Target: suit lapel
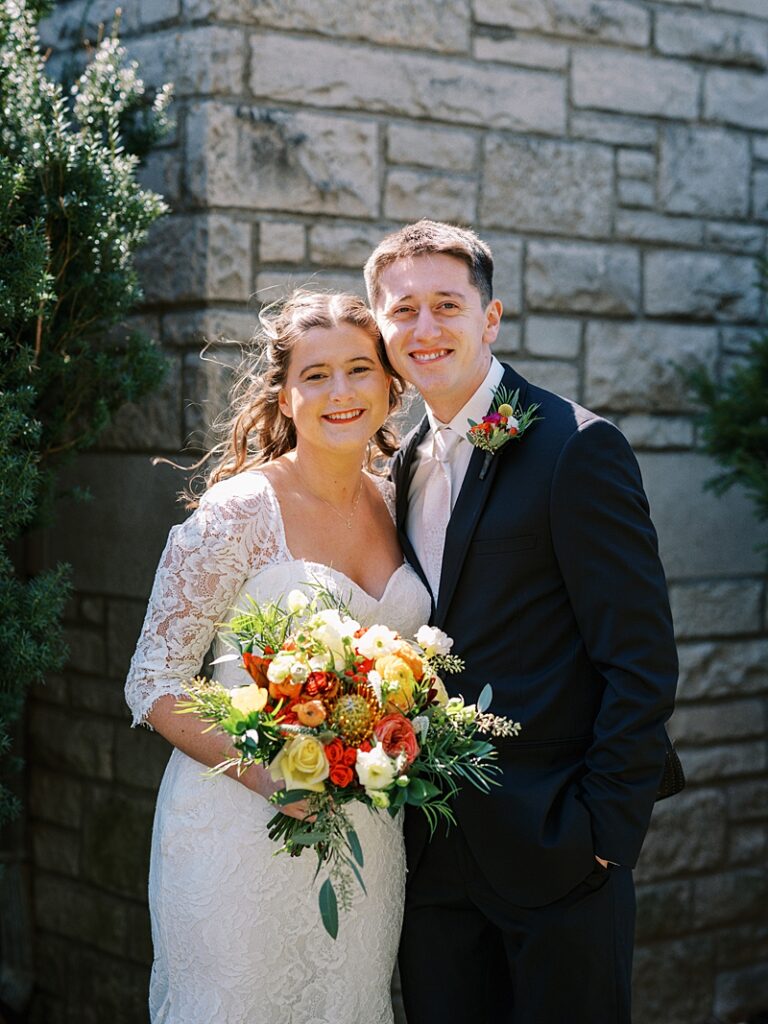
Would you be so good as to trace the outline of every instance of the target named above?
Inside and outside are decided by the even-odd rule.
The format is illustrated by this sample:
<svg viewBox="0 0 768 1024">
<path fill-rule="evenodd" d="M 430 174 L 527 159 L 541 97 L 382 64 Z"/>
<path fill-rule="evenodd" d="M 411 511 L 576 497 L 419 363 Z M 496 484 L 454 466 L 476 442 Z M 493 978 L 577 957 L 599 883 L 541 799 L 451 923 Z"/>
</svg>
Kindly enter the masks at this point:
<svg viewBox="0 0 768 1024">
<path fill-rule="evenodd" d="M 392 475 L 396 490 L 395 500 L 396 518 L 396 526 L 400 543 L 405 556 L 429 591 L 429 585 L 406 531 L 408 503 L 408 494 L 410 482 L 412 462 L 417 448 L 425 436 L 429 428 L 429 422 L 426 415 L 417 428 L 413 430 L 405 446 L 395 457 Z"/>
<path fill-rule="evenodd" d="M 493 455 L 486 476 L 481 481 L 480 476 L 486 453 L 476 447 L 473 452 L 455 505 L 447 529 L 443 557 L 440 588 L 437 603 L 435 622 L 439 628 L 443 625 L 480 515 L 489 497 L 500 460 L 514 458 L 514 451 L 500 450 Z M 527 389 L 527 381 L 506 365 L 501 384 L 509 391 L 520 390 L 519 402 L 524 409 Z M 509 443 L 513 449 L 516 442 Z"/>
</svg>

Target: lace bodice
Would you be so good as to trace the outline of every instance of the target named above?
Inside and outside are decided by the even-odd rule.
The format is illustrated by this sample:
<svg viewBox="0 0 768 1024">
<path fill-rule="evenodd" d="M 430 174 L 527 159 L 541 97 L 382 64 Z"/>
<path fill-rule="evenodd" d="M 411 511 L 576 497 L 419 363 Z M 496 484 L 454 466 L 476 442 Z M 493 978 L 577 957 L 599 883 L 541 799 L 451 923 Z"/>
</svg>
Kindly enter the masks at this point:
<svg viewBox="0 0 768 1024">
<path fill-rule="evenodd" d="M 206 491 L 197 510 L 183 523 L 173 528 L 161 557 L 140 638 L 130 666 L 125 692 L 135 725 L 144 722 L 154 703 L 162 696 L 183 694 L 185 682 L 197 674 L 219 626 L 244 600 L 246 593 L 257 600 L 270 599 L 318 581 L 343 597 L 355 618 L 363 624 L 381 622 L 408 636 L 430 616 L 430 598 L 414 571 L 405 563 L 393 573 L 381 598 L 374 598 L 349 578 L 331 567 L 292 556 L 288 548 L 278 499 L 265 473 L 253 470 L 222 481 Z M 227 686 L 238 685 L 248 681 L 242 669 L 235 663 L 221 666 L 215 676 Z M 394 512 L 394 492 L 390 482 L 374 478 L 392 516 Z"/>
</svg>

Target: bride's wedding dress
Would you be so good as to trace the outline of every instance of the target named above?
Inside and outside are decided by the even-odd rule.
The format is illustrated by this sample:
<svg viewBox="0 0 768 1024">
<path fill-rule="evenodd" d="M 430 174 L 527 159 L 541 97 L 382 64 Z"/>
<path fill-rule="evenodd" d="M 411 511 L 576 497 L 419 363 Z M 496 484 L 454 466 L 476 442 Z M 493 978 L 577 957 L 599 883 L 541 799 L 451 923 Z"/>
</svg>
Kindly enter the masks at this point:
<svg viewBox="0 0 768 1024">
<path fill-rule="evenodd" d="M 152 842 L 149 895 L 155 956 L 150 989 L 150 1016 L 153 1024 L 384 1024 L 392 1021 L 389 985 L 397 951 L 404 895 L 405 861 L 400 825 L 384 812 L 372 813 L 359 804 L 350 805 L 365 857 L 363 874 L 368 896 L 356 890 L 352 912 L 340 914 L 339 937 L 334 941 L 324 932 L 316 899 L 322 876 L 313 884 L 316 858 L 312 850 L 297 858 L 274 854 L 278 846 L 268 838 L 265 826 L 276 808 L 229 777 L 204 777 L 204 767 L 174 747 L 159 790 Z M 344 599 L 354 617 L 365 626 L 380 621 L 409 638 L 430 615 L 430 597 L 416 574 L 406 563 L 395 571 L 378 599 L 332 567 L 293 558 L 287 547 L 278 499 L 265 474 L 253 470 L 221 482 L 207 491 L 194 515 L 171 532 L 156 575 L 148 611 L 126 685 L 126 698 L 137 724 L 142 722 L 159 696 L 183 693 L 185 681 L 197 674 L 217 629 L 249 595 L 257 601 L 280 598 L 296 587 L 309 595 L 316 580 Z M 216 678 L 229 687 L 251 681 L 236 661 L 217 666 Z M 381 482 L 379 486 L 391 509 L 391 485 Z M 226 652 L 223 643 L 215 640 L 215 657 Z"/>
</svg>

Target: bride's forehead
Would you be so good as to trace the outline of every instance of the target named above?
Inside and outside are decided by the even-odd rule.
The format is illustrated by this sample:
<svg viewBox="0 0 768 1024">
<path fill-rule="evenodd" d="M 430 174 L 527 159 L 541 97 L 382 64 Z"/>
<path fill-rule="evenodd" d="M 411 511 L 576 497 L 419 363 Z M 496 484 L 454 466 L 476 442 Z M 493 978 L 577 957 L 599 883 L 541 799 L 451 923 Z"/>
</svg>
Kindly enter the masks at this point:
<svg viewBox="0 0 768 1024">
<path fill-rule="evenodd" d="M 342 362 L 354 358 L 358 355 L 369 358 L 376 357 L 376 343 L 369 333 L 352 324 L 342 323 L 327 327 L 312 327 L 298 336 L 292 348 L 292 362 L 311 357 L 313 362 L 320 360 L 324 362 Z"/>
</svg>

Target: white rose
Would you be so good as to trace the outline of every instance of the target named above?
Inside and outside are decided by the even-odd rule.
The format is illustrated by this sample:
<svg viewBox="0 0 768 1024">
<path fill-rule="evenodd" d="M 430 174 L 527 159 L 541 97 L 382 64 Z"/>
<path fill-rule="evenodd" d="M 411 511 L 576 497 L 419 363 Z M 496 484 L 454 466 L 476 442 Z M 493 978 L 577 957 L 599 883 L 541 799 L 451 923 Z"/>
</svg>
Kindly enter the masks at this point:
<svg viewBox="0 0 768 1024">
<path fill-rule="evenodd" d="M 396 764 L 385 752 L 381 746 L 375 746 L 371 751 L 367 752 L 358 749 L 356 760 L 356 769 L 359 780 L 370 796 L 370 791 L 383 790 L 393 782 L 396 772 Z"/>
<path fill-rule="evenodd" d="M 270 682 L 277 684 L 284 682 L 290 675 L 294 660 L 292 654 L 282 654 L 275 657 L 270 663 L 267 669 L 267 677 Z"/>
<path fill-rule="evenodd" d="M 396 633 L 382 625 L 375 625 L 367 629 L 363 635 L 354 641 L 356 650 L 365 658 L 373 660 L 382 655 L 393 653 L 403 643 L 398 638 Z"/>
<path fill-rule="evenodd" d="M 450 653 L 454 643 L 453 639 L 441 630 L 435 627 L 425 625 L 420 627 L 416 635 L 416 640 L 425 652 L 427 657 L 432 657 L 436 655 L 446 655 Z"/>
<path fill-rule="evenodd" d="M 304 611 L 309 605 L 309 600 L 303 592 L 297 589 L 293 589 L 287 596 L 286 603 L 287 610 L 292 614 L 298 614 Z"/>
</svg>

